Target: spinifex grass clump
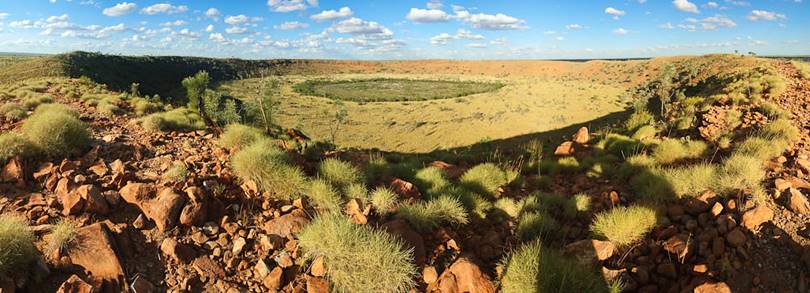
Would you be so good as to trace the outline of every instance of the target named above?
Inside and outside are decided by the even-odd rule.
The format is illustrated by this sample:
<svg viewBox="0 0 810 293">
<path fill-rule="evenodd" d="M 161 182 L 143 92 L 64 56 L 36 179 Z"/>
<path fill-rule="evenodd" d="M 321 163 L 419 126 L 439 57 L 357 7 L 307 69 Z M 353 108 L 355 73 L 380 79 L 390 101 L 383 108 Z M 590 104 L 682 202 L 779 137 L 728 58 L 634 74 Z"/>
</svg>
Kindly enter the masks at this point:
<svg viewBox="0 0 810 293">
<path fill-rule="evenodd" d="M 441 224 L 466 224 L 468 221 L 468 214 L 461 202 L 456 199 L 449 196 L 443 196 L 428 201 L 410 205 L 406 205 L 399 207 L 396 211 L 396 215 L 405 219 L 416 229 L 420 231 L 427 232 L 437 227 Z"/>
<path fill-rule="evenodd" d="M 689 159 L 701 158 L 708 148 L 707 144 L 701 141 L 693 140 L 682 141 L 674 139 L 666 139 L 661 142 L 653 149 L 652 156 L 659 164 L 669 164 L 680 160 Z"/>
<path fill-rule="evenodd" d="M 333 285 L 336 292 L 391 292 L 402 293 L 407 292 L 413 287 L 416 270 L 412 263 L 413 256 L 411 251 L 404 249 L 401 241 L 388 233 L 363 225 L 352 224 L 347 218 L 337 214 L 322 214 L 316 218 L 298 234 L 299 243 L 306 256 L 312 257 L 323 256 L 326 269 L 326 276 Z"/>
<path fill-rule="evenodd" d="M 371 192 L 370 197 L 370 201 L 372 205 L 379 214 L 386 214 L 397 204 L 398 200 L 397 194 L 390 190 L 386 188 L 380 187 Z"/>
<path fill-rule="evenodd" d="M 3 164 L 10 159 L 20 155 L 23 158 L 29 158 L 36 155 L 38 151 L 37 147 L 29 140 L 24 136 L 14 133 L 5 133 L 0 135 L 0 164 Z"/>
<path fill-rule="evenodd" d="M 78 114 L 73 110 L 64 106 L 49 105 L 48 107 L 42 106 L 37 109 L 34 114 L 25 121 L 22 127 L 23 133 L 27 138 L 46 154 L 52 156 L 66 156 L 73 152 L 87 147 L 90 142 L 90 134 L 85 124 L 77 118 Z"/>
<path fill-rule="evenodd" d="M 548 292 L 608 292 L 608 288 L 602 277 L 589 267 L 570 259 L 566 258 L 559 252 L 543 246 L 539 241 L 532 241 L 521 246 L 503 260 L 503 276 L 501 280 L 501 293 Z"/>
<path fill-rule="evenodd" d="M 319 169 L 319 175 L 325 180 L 331 183 L 338 188 L 342 188 L 354 183 L 362 182 L 361 172 L 355 167 L 348 163 L 334 158 L 328 158 L 321 162 Z"/>
<path fill-rule="evenodd" d="M 610 210 L 597 214 L 591 226 L 591 230 L 596 237 L 610 242 L 618 247 L 625 247 L 634 244 L 642 239 L 644 235 L 653 229 L 657 223 L 656 212 L 652 209 L 640 206 L 633 206 L 629 207 L 616 207 Z"/>
<path fill-rule="evenodd" d="M 224 128 L 225 130 L 218 140 L 219 145 L 225 148 L 243 148 L 264 137 L 262 131 L 253 127 L 240 124 L 230 124 Z"/>
<path fill-rule="evenodd" d="M 508 184 L 514 180 L 516 176 L 516 174 L 505 171 L 496 165 L 491 163 L 485 163 L 476 166 L 466 171 L 460 179 L 460 183 L 466 188 L 479 194 L 494 196 L 499 188 Z"/>
<path fill-rule="evenodd" d="M 5 119 L 13 121 L 19 121 L 27 117 L 27 111 L 22 105 L 15 103 L 7 103 L 0 106 L 0 113 Z"/>
<path fill-rule="evenodd" d="M 280 199 L 293 199 L 303 188 L 306 181 L 305 175 L 301 169 L 295 166 L 291 165 L 289 155 L 284 151 L 279 149 L 268 139 L 263 139 L 240 151 L 231 157 L 231 163 L 234 173 L 243 180 L 247 181 L 251 180 L 255 182 L 261 191 L 268 192 L 274 197 Z"/>
<path fill-rule="evenodd" d="M 33 115 L 49 115 L 62 114 L 70 116 L 78 119 L 80 115 L 78 111 L 66 105 L 62 104 L 44 104 L 39 106 L 34 110 Z"/>
<path fill-rule="evenodd" d="M 155 132 L 164 131 L 188 131 L 202 129 L 206 127 L 199 114 L 187 108 L 179 108 L 170 111 L 151 114 L 142 119 L 142 125 L 146 130 Z"/>
<path fill-rule="evenodd" d="M 70 246 L 76 239 L 78 232 L 77 225 L 67 220 L 63 219 L 56 223 L 51 230 L 50 236 L 46 250 L 51 252 L 56 251 L 63 251 L 67 250 Z"/>
<path fill-rule="evenodd" d="M 343 198 L 340 195 L 330 183 L 322 179 L 315 179 L 310 181 L 309 180 L 305 193 L 314 206 L 323 211 L 339 211 L 343 202 Z"/>
<path fill-rule="evenodd" d="M 189 171 L 187 166 L 181 162 L 175 162 L 163 175 L 164 179 L 176 182 L 182 182 L 186 180 L 189 174 Z"/>
<path fill-rule="evenodd" d="M 544 210 L 536 210 L 522 213 L 522 214 L 518 219 L 518 223 L 514 233 L 522 240 L 526 241 L 536 239 L 542 239 L 549 236 L 555 230 L 558 228 L 558 223 L 549 213 Z"/>
<path fill-rule="evenodd" d="M 28 226 L 24 221 L 9 214 L 2 214 L 0 217 L 0 276 L 7 276 L 14 275 L 26 270 L 27 266 L 36 258 L 37 250 L 33 243 L 34 239 L 34 235 L 28 230 Z"/>
</svg>

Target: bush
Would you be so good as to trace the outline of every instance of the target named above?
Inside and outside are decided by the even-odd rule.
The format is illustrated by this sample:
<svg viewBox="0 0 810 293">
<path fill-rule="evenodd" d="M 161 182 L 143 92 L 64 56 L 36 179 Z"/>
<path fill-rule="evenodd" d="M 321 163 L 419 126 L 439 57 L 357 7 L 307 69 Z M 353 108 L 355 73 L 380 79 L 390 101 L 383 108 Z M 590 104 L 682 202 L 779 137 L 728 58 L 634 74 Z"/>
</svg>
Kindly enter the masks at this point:
<svg viewBox="0 0 810 293">
<path fill-rule="evenodd" d="M 160 103 L 152 102 L 146 99 L 142 98 L 133 98 L 129 101 L 131 106 L 134 110 L 137 116 L 142 116 L 153 113 L 158 112 L 162 110 L 162 106 Z"/>
<path fill-rule="evenodd" d="M 512 218 L 517 218 L 520 214 L 522 209 L 523 201 L 517 201 L 511 198 L 504 197 L 497 200 L 494 204 L 495 209 Z"/>
<path fill-rule="evenodd" d="M 799 138 L 800 133 L 799 129 L 794 126 L 790 120 L 786 119 L 780 119 L 773 121 L 763 127 L 758 135 L 759 136 L 771 140 L 775 140 L 787 142 L 789 144 L 795 141 Z"/>
<path fill-rule="evenodd" d="M 163 174 L 163 178 L 171 181 L 178 182 L 184 182 L 187 178 L 189 171 L 185 164 L 180 162 L 176 162 Z"/>
<path fill-rule="evenodd" d="M 636 110 L 625 122 L 625 127 L 628 132 L 634 132 L 643 126 L 648 125 L 652 123 L 654 118 L 652 114 L 645 110 Z"/>
<path fill-rule="evenodd" d="M 771 119 L 789 119 L 789 113 L 776 104 L 771 102 L 763 102 L 759 107 L 759 111 Z"/>
<path fill-rule="evenodd" d="M 20 156 L 25 159 L 30 158 L 38 154 L 38 149 L 30 140 L 16 133 L 5 133 L 0 135 L 0 164 L 5 164 L 8 160 L 17 156 Z"/>
<path fill-rule="evenodd" d="M 622 158 L 626 158 L 637 154 L 643 150 L 644 145 L 639 142 L 639 141 L 626 136 L 612 133 L 607 135 L 600 144 L 603 145 L 603 149 L 609 153 Z"/>
<path fill-rule="evenodd" d="M 5 214 L 0 214 L 0 276 L 7 276 L 19 274 L 27 268 L 36 258 L 37 250 L 33 242 L 35 238 L 33 234 L 28 230 L 28 225 L 23 221 L 7 213 Z"/>
<path fill-rule="evenodd" d="M 340 195 L 329 182 L 322 179 L 316 179 L 309 182 L 307 187 L 306 194 L 314 206 L 324 211 L 340 211 L 343 200 Z"/>
<path fill-rule="evenodd" d="M 460 181 L 462 185 L 470 190 L 484 195 L 495 196 L 499 188 L 508 184 L 514 180 L 514 175 L 510 175 L 510 174 L 494 164 L 490 163 L 483 163 L 485 164 L 480 164 L 468 170 L 461 176 Z"/>
<path fill-rule="evenodd" d="M 524 212 L 518 219 L 517 227 L 515 229 L 515 233 L 520 239 L 525 241 L 546 237 L 557 229 L 559 228 L 557 221 L 552 218 L 550 214 L 543 210 Z"/>
<path fill-rule="evenodd" d="M 360 172 L 357 168 L 346 162 L 333 158 L 327 158 L 319 164 L 319 175 L 325 180 L 331 183 L 336 187 L 341 188 L 341 189 L 353 183 L 357 183 L 362 182 Z"/>
<path fill-rule="evenodd" d="M 368 190 L 364 184 L 360 183 L 352 183 L 347 186 L 343 188 L 343 193 L 345 197 L 351 199 L 355 199 L 368 200 Z"/>
<path fill-rule="evenodd" d="M 579 171 L 581 167 L 581 166 L 578 160 L 574 157 L 562 157 L 564 158 L 559 158 L 557 161 L 557 165 L 559 172 L 566 173 L 575 173 Z"/>
<path fill-rule="evenodd" d="M 725 160 L 719 170 L 716 181 L 717 183 L 717 191 L 724 193 L 729 193 L 736 190 L 754 189 L 758 187 L 766 174 L 762 162 L 759 158 L 743 155 L 735 154 Z"/>
<path fill-rule="evenodd" d="M 77 236 L 78 232 L 78 227 L 73 223 L 68 220 L 62 219 L 54 225 L 51 231 L 50 238 L 46 248 L 46 250 L 51 252 L 56 251 L 66 251 L 75 240 Z"/>
<path fill-rule="evenodd" d="M 244 181 L 253 180 L 262 191 L 270 193 L 272 197 L 280 199 L 292 199 L 301 190 L 306 181 L 304 173 L 297 167 L 290 165 L 290 159 L 287 153 L 279 149 L 273 145 L 272 141 L 266 139 L 257 142 L 233 155 L 231 159 L 231 163 L 234 173 Z"/>
<path fill-rule="evenodd" d="M 648 139 L 655 138 L 655 137 L 657 133 L 657 129 L 653 126 L 649 125 L 645 125 L 637 129 L 633 134 L 632 138 L 636 140 L 643 141 Z"/>
<path fill-rule="evenodd" d="M 43 104 L 53 103 L 53 98 L 49 96 L 45 95 L 35 95 L 29 97 L 23 101 L 24 106 L 28 108 L 29 109 L 33 109 Z"/>
<path fill-rule="evenodd" d="M 261 130 L 248 126 L 240 124 L 231 124 L 226 126 L 224 131 L 218 141 L 219 145 L 225 148 L 243 148 L 264 137 L 264 135 Z"/>
<path fill-rule="evenodd" d="M 786 142 L 779 140 L 770 140 L 758 137 L 748 137 L 737 145 L 735 152 L 736 154 L 752 156 L 763 161 L 776 157 L 783 153 L 788 148 L 788 144 Z"/>
<path fill-rule="evenodd" d="M 370 197 L 370 201 L 373 207 L 374 207 L 378 214 L 386 214 L 397 204 L 398 200 L 398 195 L 386 188 L 381 187 L 376 189 L 371 193 Z"/>
<path fill-rule="evenodd" d="M 70 116 L 78 119 L 80 116 L 78 111 L 66 105 L 62 104 L 44 104 L 37 107 L 34 111 L 32 115 L 54 115 L 61 114 Z"/>
<path fill-rule="evenodd" d="M 610 210 L 597 214 L 591 226 L 591 230 L 596 237 L 605 240 L 609 241 L 617 247 L 625 247 L 634 244 L 642 239 L 644 235 L 653 229 L 657 223 L 656 212 L 650 208 L 639 206 L 632 206 L 630 207 L 616 207 Z"/>
<path fill-rule="evenodd" d="M 588 194 L 581 193 L 574 195 L 572 199 L 573 205 L 575 208 L 577 212 L 589 212 L 591 209 L 591 198 Z"/>
<path fill-rule="evenodd" d="M 425 195 L 428 199 L 437 197 L 441 195 L 442 191 L 452 185 L 450 181 L 445 176 L 443 171 L 436 167 L 428 167 L 420 170 L 414 175 L 414 182 L 420 190 L 425 193 Z"/>
<path fill-rule="evenodd" d="M 403 244 L 401 240 L 383 231 L 377 230 L 365 225 L 354 225 L 346 218 L 337 214 L 322 214 L 316 218 L 298 234 L 299 244 L 306 256 L 310 257 L 323 256 L 326 269 L 326 276 L 333 285 L 336 292 L 390 292 L 403 293 L 408 292 L 415 286 L 416 267 L 412 264 L 413 256 L 412 251 L 403 249 Z"/>
<path fill-rule="evenodd" d="M 423 232 L 427 232 L 431 231 L 435 228 L 444 223 L 453 224 L 465 224 L 469 221 L 467 212 L 461 203 L 457 199 L 447 196 L 443 196 L 425 202 L 421 202 L 416 204 L 400 206 L 396 211 L 397 216 L 405 219 L 417 230 Z"/>
<path fill-rule="evenodd" d="M 16 103 L 7 103 L 0 106 L 0 114 L 8 120 L 15 121 L 19 121 L 27 117 L 27 112 L 25 108 L 21 105 Z"/>
<path fill-rule="evenodd" d="M 504 269 L 501 281 L 501 292 L 506 293 L 541 292 L 608 292 L 607 286 L 600 275 L 587 266 L 584 266 L 576 261 L 566 258 L 560 253 L 544 246 L 538 241 L 533 241 L 522 245 L 506 257 L 502 263 Z"/>
<path fill-rule="evenodd" d="M 122 113 L 122 109 L 115 103 L 109 100 L 105 99 L 100 102 L 96 108 L 99 113 L 106 116 L 112 116 L 117 115 Z"/>
<path fill-rule="evenodd" d="M 652 154 L 653 159 L 660 164 L 669 164 L 680 160 L 689 159 L 694 159 L 702 157 L 708 148 L 707 144 L 701 141 L 697 141 L 689 140 L 684 142 L 674 139 L 665 139 L 656 146 L 653 151 Z"/>
<path fill-rule="evenodd" d="M 205 125 L 200 116 L 195 112 L 186 108 L 178 108 L 171 111 L 151 114 L 143 118 L 142 125 L 146 130 L 154 132 L 167 131 L 188 131 L 204 129 Z"/>
<path fill-rule="evenodd" d="M 91 140 L 89 131 L 84 123 L 73 116 L 59 112 L 55 108 L 48 111 L 41 111 L 31 116 L 24 122 L 22 127 L 23 133 L 29 140 L 47 155 L 52 156 L 65 156 L 70 154 L 75 151 L 88 147 Z"/>
</svg>

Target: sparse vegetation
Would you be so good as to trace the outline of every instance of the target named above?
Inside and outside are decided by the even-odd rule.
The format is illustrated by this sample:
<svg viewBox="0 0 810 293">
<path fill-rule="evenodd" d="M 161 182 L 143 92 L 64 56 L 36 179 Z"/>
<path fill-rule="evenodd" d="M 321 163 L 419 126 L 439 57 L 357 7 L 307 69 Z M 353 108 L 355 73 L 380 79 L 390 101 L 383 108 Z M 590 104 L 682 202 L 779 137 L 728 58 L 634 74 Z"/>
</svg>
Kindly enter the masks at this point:
<svg viewBox="0 0 810 293">
<path fill-rule="evenodd" d="M 407 101 L 420 101 L 461 97 L 481 93 L 499 90 L 503 85 L 499 83 L 492 83 L 428 80 L 392 79 L 372 79 L 366 80 L 332 81 L 328 80 L 309 80 L 295 85 L 294 89 L 299 93 L 304 95 L 324 97 L 334 99 L 358 102 L 384 102 Z"/>
<path fill-rule="evenodd" d="M 31 262 L 36 258 L 37 250 L 33 243 L 34 239 L 34 235 L 28 231 L 28 225 L 22 220 L 8 213 L 0 214 L 0 276 L 16 276 L 26 271 Z"/>
<path fill-rule="evenodd" d="M 570 259 L 565 258 L 561 253 L 544 246 L 538 241 L 532 241 L 522 245 L 508 255 L 502 263 L 504 270 L 500 288 L 503 293 L 542 292 L 608 292 L 608 288 L 603 278 L 590 268 Z"/>
<path fill-rule="evenodd" d="M 399 207 L 396 211 L 396 215 L 405 219 L 416 229 L 420 231 L 427 232 L 432 230 L 442 224 L 466 224 L 468 221 L 468 214 L 461 202 L 451 197 L 443 196 L 428 201 L 410 205 L 404 205 Z"/>
<path fill-rule="evenodd" d="M 187 178 L 189 174 L 189 171 L 187 166 L 181 162 L 176 162 L 163 174 L 163 178 L 175 182 L 184 182 Z"/>
<path fill-rule="evenodd" d="M 306 194 L 310 201 L 318 208 L 324 211 L 339 211 L 343 202 L 343 200 L 340 195 L 328 181 L 321 179 L 315 179 L 308 182 Z"/>
<path fill-rule="evenodd" d="M 4 133 L 0 135 L 0 163 L 5 163 L 10 159 L 19 156 L 23 158 L 29 158 L 37 154 L 39 150 L 33 143 L 24 136 L 14 133 Z"/>
<path fill-rule="evenodd" d="M 0 108 L 0 113 L 5 119 L 13 121 L 19 121 L 26 118 L 28 114 L 26 109 L 22 105 L 15 103 L 4 103 Z"/>
<path fill-rule="evenodd" d="M 629 207 L 616 207 L 607 211 L 597 214 L 591 226 L 591 230 L 596 237 L 609 241 L 619 247 L 626 247 L 635 243 L 642 239 L 643 236 L 654 228 L 657 222 L 656 212 L 650 208 L 639 206 L 633 206 Z"/>
<path fill-rule="evenodd" d="M 238 152 L 231 157 L 231 163 L 234 173 L 242 179 L 246 181 L 250 180 L 255 182 L 258 187 L 263 191 L 269 193 L 272 197 L 280 199 L 290 199 L 296 196 L 302 189 L 306 180 L 303 171 L 299 168 L 290 164 L 290 159 L 287 153 L 279 149 L 269 140 L 261 140 Z"/>
<path fill-rule="evenodd" d="M 248 126 L 240 124 L 230 124 L 225 129 L 225 130 L 218 140 L 219 145 L 225 148 L 243 148 L 264 137 L 264 134 L 258 129 Z"/>
<path fill-rule="evenodd" d="M 319 164 L 319 175 L 325 180 L 333 184 L 334 186 L 342 189 L 353 183 L 362 182 L 360 172 L 357 168 L 346 162 L 333 158 L 327 158 Z"/>
<path fill-rule="evenodd" d="M 155 132 L 166 131 L 188 131 L 201 129 L 205 128 L 205 124 L 202 122 L 202 118 L 196 113 L 186 108 L 178 108 L 170 111 L 151 114 L 142 119 L 142 125 L 146 130 Z"/>
<path fill-rule="evenodd" d="M 398 198 L 396 194 L 390 190 L 386 188 L 378 188 L 371 192 L 370 197 L 370 201 L 375 210 L 380 214 L 386 214 L 398 203 Z"/>
<path fill-rule="evenodd" d="M 412 252 L 404 249 L 401 241 L 388 233 L 374 229 L 368 226 L 351 224 L 345 217 L 334 214 L 322 214 L 316 218 L 298 234 L 299 244 L 308 257 L 324 256 L 326 268 L 326 276 L 338 292 L 390 292 L 405 293 L 414 287 L 414 278 L 416 274 L 416 269 L 412 263 L 413 257 Z"/>
<path fill-rule="evenodd" d="M 61 107 L 50 107 L 46 108 L 37 108 L 42 109 L 24 121 L 22 128 L 24 136 L 29 140 L 47 155 L 52 156 L 66 156 L 76 151 L 86 148 L 90 142 L 90 134 L 85 123 L 76 118 L 77 115 Z"/>
<path fill-rule="evenodd" d="M 459 180 L 461 184 L 472 191 L 491 196 L 495 196 L 499 188 L 512 182 L 515 178 L 515 174 L 511 174 L 492 163 L 485 163 L 476 166 L 466 171 Z"/>
<path fill-rule="evenodd" d="M 78 234 L 78 229 L 76 224 L 66 219 L 62 219 L 55 224 L 51 230 L 49 241 L 46 250 L 51 252 L 56 251 L 66 251 L 74 242 Z"/>
</svg>

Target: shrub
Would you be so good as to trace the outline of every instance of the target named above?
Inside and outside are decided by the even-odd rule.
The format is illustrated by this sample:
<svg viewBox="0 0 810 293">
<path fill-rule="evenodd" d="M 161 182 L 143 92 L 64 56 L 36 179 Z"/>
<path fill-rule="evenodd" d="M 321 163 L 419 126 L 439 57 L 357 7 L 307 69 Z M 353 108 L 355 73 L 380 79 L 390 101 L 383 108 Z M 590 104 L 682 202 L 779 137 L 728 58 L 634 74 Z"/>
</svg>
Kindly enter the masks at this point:
<svg viewBox="0 0 810 293">
<path fill-rule="evenodd" d="M 789 119 L 789 114 L 779 106 L 777 104 L 770 102 L 763 102 L 759 107 L 759 111 L 763 114 L 772 119 Z"/>
<path fill-rule="evenodd" d="M 116 104 L 107 100 L 102 100 L 102 102 L 98 104 L 96 108 L 99 113 L 106 116 L 113 116 L 122 113 L 122 111 L 120 107 Z"/>
<path fill-rule="evenodd" d="M 78 119 L 80 115 L 78 111 L 66 105 L 62 104 L 44 104 L 37 107 L 34 111 L 32 115 L 54 115 L 61 114 L 70 116 Z"/>
<path fill-rule="evenodd" d="M 420 170 L 414 175 L 414 183 L 416 184 L 420 191 L 424 192 L 427 198 L 434 198 L 441 195 L 442 191 L 452 185 L 450 181 L 445 176 L 443 171 L 436 167 L 428 167 Z"/>
<path fill-rule="evenodd" d="M 17 156 L 21 156 L 23 158 L 30 158 L 34 156 L 38 153 L 37 147 L 29 140 L 25 137 L 15 133 L 5 133 L 0 135 L 0 164 L 5 164 L 8 160 Z"/>
<path fill-rule="evenodd" d="M 427 232 L 431 231 L 435 228 L 444 223 L 453 224 L 465 224 L 469 221 L 467 212 L 461 203 L 457 199 L 447 196 L 443 196 L 425 202 L 421 202 L 416 204 L 400 206 L 396 211 L 397 216 L 405 219 L 417 230 L 423 232 Z"/>
<path fill-rule="evenodd" d="M 515 229 L 515 233 L 520 239 L 525 241 L 528 240 L 537 239 L 541 237 L 545 237 L 559 228 L 557 221 L 552 218 L 550 214 L 543 210 L 524 212 L 518 219 L 517 227 Z"/>
<path fill-rule="evenodd" d="M 28 230 L 27 224 L 23 221 L 7 213 L 0 215 L 0 276 L 7 276 L 19 274 L 27 268 L 36 258 L 37 250 L 33 243 L 34 239 L 34 235 Z"/>
<path fill-rule="evenodd" d="M 346 162 L 333 158 L 327 158 L 319 164 L 319 175 L 325 180 L 331 183 L 338 188 L 343 188 L 353 183 L 362 182 L 360 172 L 357 168 Z"/>
<path fill-rule="evenodd" d="M 790 120 L 786 119 L 778 119 L 769 123 L 762 128 L 758 134 L 758 136 L 771 140 L 775 140 L 787 142 L 788 144 L 796 141 L 799 137 L 800 133 L 799 129 L 792 124 Z"/>
<path fill-rule="evenodd" d="M 572 200 L 574 204 L 573 205 L 575 208 L 577 212 L 587 212 L 591 210 L 591 198 L 588 194 L 580 193 L 573 196 Z"/>
<path fill-rule="evenodd" d="M 162 106 L 160 103 L 152 102 L 146 99 L 142 98 L 133 98 L 129 101 L 131 106 L 134 110 L 137 116 L 142 116 L 160 111 L 162 110 Z"/>
<path fill-rule="evenodd" d="M 717 177 L 717 191 L 724 193 L 728 193 L 737 190 L 753 189 L 757 188 L 766 175 L 762 162 L 759 158 L 743 155 L 735 154 L 725 160 L 719 170 Z"/>
<path fill-rule="evenodd" d="M 408 292 L 415 286 L 416 267 L 412 264 L 413 256 L 412 251 L 404 249 L 401 240 L 385 232 L 363 225 L 354 225 L 346 218 L 337 214 L 322 214 L 316 218 L 298 234 L 299 243 L 306 256 L 311 257 L 322 256 L 325 262 L 326 270 L 326 276 L 333 285 L 333 289 L 338 292 L 390 292 L 403 293 Z"/>
<path fill-rule="evenodd" d="M 185 164 L 180 162 L 176 162 L 163 174 L 163 178 L 169 180 L 176 182 L 184 182 L 187 178 L 189 171 Z"/>
<path fill-rule="evenodd" d="M 785 142 L 778 140 L 770 140 L 758 137 L 748 137 L 737 145 L 735 152 L 737 154 L 752 156 L 764 161 L 776 157 L 783 153 L 788 146 Z"/>
<path fill-rule="evenodd" d="M 398 196 L 392 191 L 386 188 L 380 187 L 373 191 L 370 195 L 370 201 L 372 205 L 379 214 L 386 214 L 397 204 L 398 200 Z"/>
<path fill-rule="evenodd" d="M 24 122 L 22 127 L 23 133 L 29 140 L 47 155 L 52 156 L 65 156 L 75 151 L 88 147 L 90 140 L 90 134 L 85 123 L 72 116 L 59 112 L 41 111 L 31 116 Z"/>
<path fill-rule="evenodd" d="M 167 131 L 189 131 L 193 130 L 204 129 L 205 125 L 200 116 L 195 112 L 186 108 L 178 108 L 171 111 L 151 114 L 142 119 L 142 125 L 146 130 L 154 132 Z"/>
<path fill-rule="evenodd" d="M 652 156 L 655 161 L 661 164 L 669 164 L 680 160 L 700 158 L 705 153 L 708 148 L 707 144 L 701 141 L 697 141 L 689 140 L 684 142 L 674 139 L 665 139 L 658 144 L 654 149 L 652 153 Z"/>
<path fill-rule="evenodd" d="M 310 181 L 307 186 L 306 195 L 314 205 L 316 207 L 324 211 L 339 211 L 343 202 L 342 198 L 330 183 L 322 179 L 316 179 Z"/>
<path fill-rule="evenodd" d="M 597 214 L 591 226 L 591 230 L 596 237 L 605 240 L 609 241 L 618 247 L 625 247 L 634 244 L 642 239 L 644 235 L 653 229 L 657 223 L 656 212 L 650 208 L 639 206 L 632 206 L 630 207 L 616 207 L 610 210 Z"/>
<path fill-rule="evenodd" d="M 625 121 L 625 127 L 628 132 L 633 132 L 643 126 L 648 125 L 652 123 L 654 118 L 652 114 L 645 110 L 637 110 Z"/>
<path fill-rule="evenodd" d="M 19 121 L 27 117 L 27 112 L 25 108 L 21 105 L 16 103 L 7 103 L 0 106 L 0 114 L 8 120 L 15 121 Z"/>
<path fill-rule="evenodd" d="M 287 153 L 275 147 L 271 140 L 261 140 L 233 155 L 231 159 L 231 164 L 235 174 L 244 181 L 253 180 L 262 191 L 270 193 L 272 197 L 283 199 L 292 199 L 302 188 L 306 181 L 304 173 L 297 167 L 290 165 L 290 159 Z"/>
<path fill-rule="evenodd" d="M 66 251 L 75 240 L 78 233 L 78 229 L 76 225 L 68 220 L 62 219 L 54 225 L 51 231 L 50 238 L 45 251 Z"/>
<path fill-rule="evenodd" d="M 364 184 L 360 183 L 352 183 L 347 186 L 343 188 L 343 193 L 346 198 L 355 199 L 368 200 L 368 190 Z"/>
<path fill-rule="evenodd" d="M 806 63 L 807 62 L 795 61 L 791 61 L 791 62 L 796 68 L 804 79 L 810 79 L 810 64 Z"/>
<path fill-rule="evenodd" d="M 742 114 L 740 111 L 736 110 L 728 110 L 725 114 L 726 124 L 730 129 L 734 129 L 741 125 L 742 123 Z"/>
<path fill-rule="evenodd" d="M 468 170 L 461 176 L 460 180 L 461 184 L 472 191 L 485 195 L 495 196 L 499 188 L 508 184 L 514 179 L 514 177 L 496 165 L 491 163 L 483 163 L 485 164 L 480 164 Z"/>
<path fill-rule="evenodd" d="M 494 208 L 506 215 L 512 218 L 516 218 L 519 216 L 522 209 L 522 202 L 511 198 L 504 197 L 497 200 L 494 204 Z"/>
<path fill-rule="evenodd" d="M 657 133 L 657 129 L 653 126 L 649 125 L 645 125 L 637 129 L 633 134 L 632 138 L 636 140 L 642 141 L 653 138 L 655 137 Z"/>
<path fill-rule="evenodd" d="M 35 95 L 29 97 L 23 101 L 24 106 L 28 108 L 28 109 L 32 109 L 36 108 L 41 105 L 44 104 L 52 103 L 53 102 L 53 98 L 49 96 L 45 95 Z"/>
<path fill-rule="evenodd" d="M 506 293 L 541 292 L 607 292 L 607 286 L 600 275 L 587 266 L 583 265 L 576 261 L 566 258 L 560 253 L 552 249 L 545 247 L 538 241 L 533 241 L 522 245 L 506 257 L 502 263 L 504 269 L 501 281 L 501 292 Z"/>
<path fill-rule="evenodd" d="M 603 144 L 603 149 L 612 154 L 621 158 L 626 158 L 634 155 L 639 153 L 643 149 L 644 145 L 639 142 L 639 141 L 626 136 L 612 133 L 607 135 L 600 144 Z"/>
<path fill-rule="evenodd" d="M 243 148 L 264 137 L 264 135 L 261 130 L 241 124 L 231 124 L 226 126 L 224 131 L 218 141 L 219 145 L 225 148 Z"/>
</svg>

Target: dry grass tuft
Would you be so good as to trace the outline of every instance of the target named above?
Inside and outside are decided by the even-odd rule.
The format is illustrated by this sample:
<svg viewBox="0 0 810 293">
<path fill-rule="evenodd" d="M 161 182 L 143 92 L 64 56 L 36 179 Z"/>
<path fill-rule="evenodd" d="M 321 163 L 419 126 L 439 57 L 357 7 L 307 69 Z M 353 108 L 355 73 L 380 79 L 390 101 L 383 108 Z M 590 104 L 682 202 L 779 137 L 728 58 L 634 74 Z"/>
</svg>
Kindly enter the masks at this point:
<svg viewBox="0 0 810 293">
<path fill-rule="evenodd" d="M 243 180 L 247 181 L 252 180 L 258 185 L 261 191 L 268 192 L 272 197 L 280 199 L 292 199 L 301 191 L 305 184 L 306 180 L 304 173 L 301 169 L 290 164 L 290 159 L 287 153 L 277 148 L 268 138 L 257 142 L 246 148 L 241 150 L 231 157 L 231 165 L 235 174 Z"/>
<path fill-rule="evenodd" d="M 256 128 L 241 124 L 229 124 L 225 129 L 218 141 L 219 145 L 225 148 L 243 148 L 264 137 L 262 131 Z"/>
<path fill-rule="evenodd" d="M 355 167 L 348 163 L 334 158 L 326 158 L 319 166 L 319 175 L 325 180 L 331 183 L 336 187 L 342 189 L 353 183 L 357 183 L 362 182 L 361 172 Z"/>
<path fill-rule="evenodd" d="M 632 206 L 630 207 L 616 207 L 610 210 L 597 214 L 591 226 L 591 230 L 596 237 L 605 240 L 609 241 L 618 247 L 626 247 L 634 244 L 641 240 L 643 236 L 654 228 L 657 222 L 656 213 L 653 209 L 640 206 Z"/>
<path fill-rule="evenodd" d="M 431 231 L 442 224 L 466 224 L 468 221 L 468 213 L 460 201 L 452 197 L 447 196 L 443 196 L 425 202 L 421 202 L 416 204 L 400 206 L 396 211 L 397 216 L 405 219 L 416 229 L 423 232 L 427 232 Z"/>
<path fill-rule="evenodd" d="M 506 293 L 541 292 L 608 292 L 608 288 L 602 277 L 589 267 L 583 265 L 573 260 L 566 258 L 559 252 L 543 246 L 539 241 L 533 241 L 520 246 L 507 256 L 502 263 L 504 271 L 501 281 L 501 292 Z"/>
<path fill-rule="evenodd" d="M 26 270 L 27 266 L 36 258 L 37 250 L 33 243 L 34 239 L 34 235 L 28 230 L 28 226 L 26 222 L 9 214 L 2 214 L 0 217 L 0 276 L 7 276 L 16 275 Z"/>
</svg>

